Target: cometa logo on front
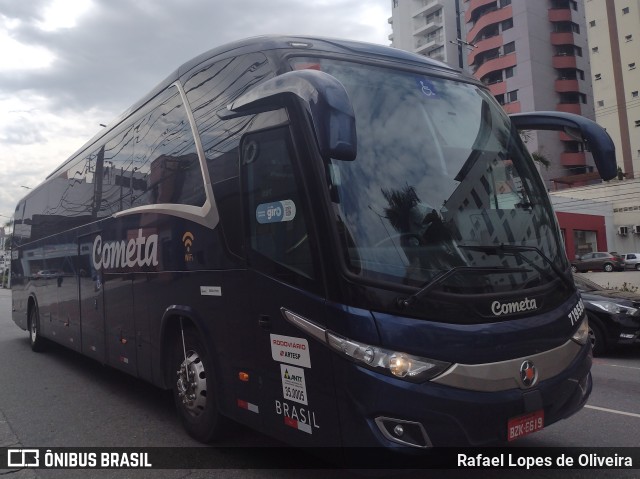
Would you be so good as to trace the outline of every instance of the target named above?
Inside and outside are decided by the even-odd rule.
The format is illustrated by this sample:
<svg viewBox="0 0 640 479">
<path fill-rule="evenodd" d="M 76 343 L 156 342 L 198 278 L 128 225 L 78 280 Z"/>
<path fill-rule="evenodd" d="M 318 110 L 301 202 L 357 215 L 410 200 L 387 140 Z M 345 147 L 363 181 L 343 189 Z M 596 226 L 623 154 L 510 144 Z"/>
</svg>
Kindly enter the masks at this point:
<svg viewBox="0 0 640 479">
<path fill-rule="evenodd" d="M 506 303 L 502 303 L 499 301 L 494 301 L 491 306 L 491 311 L 495 316 L 499 316 L 535 310 L 538 308 L 537 304 L 535 299 L 530 299 L 526 298 L 522 300 Z"/>
</svg>

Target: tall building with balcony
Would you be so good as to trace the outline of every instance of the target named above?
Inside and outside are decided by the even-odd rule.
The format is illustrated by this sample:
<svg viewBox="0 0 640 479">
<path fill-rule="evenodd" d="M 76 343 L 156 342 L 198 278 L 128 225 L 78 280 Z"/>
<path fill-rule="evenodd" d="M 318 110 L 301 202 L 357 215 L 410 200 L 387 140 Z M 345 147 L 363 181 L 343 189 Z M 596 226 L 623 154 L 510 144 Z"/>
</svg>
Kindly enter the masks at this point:
<svg viewBox="0 0 640 479">
<path fill-rule="evenodd" d="M 594 113 L 586 30 L 586 20 L 583 0 L 464 0 L 463 7 L 466 26 L 466 41 L 474 46 L 468 54 L 469 68 L 474 76 L 486 84 L 508 113 L 551 110 L 575 113 L 593 119 Z M 526 135 L 528 149 L 550 161 L 549 168 L 541 167 L 541 173 L 549 189 L 561 189 L 571 185 L 583 185 L 595 180 L 597 176 L 591 156 L 583 150 L 583 144 L 565 133 L 551 132 L 531 132 Z"/>
<path fill-rule="evenodd" d="M 457 68 L 464 68 L 466 61 L 461 44 L 457 40 L 462 38 L 459 5 L 461 0 L 392 0 L 392 16 L 388 20 L 392 27 L 392 33 L 389 37 L 392 46 L 404 50 L 420 54 L 446 63 Z"/>
<path fill-rule="evenodd" d="M 585 4 L 595 107 L 596 121 L 607 129 L 616 146 L 617 160 L 627 178 L 640 176 L 640 0 L 586 0 Z"/>
</svg>

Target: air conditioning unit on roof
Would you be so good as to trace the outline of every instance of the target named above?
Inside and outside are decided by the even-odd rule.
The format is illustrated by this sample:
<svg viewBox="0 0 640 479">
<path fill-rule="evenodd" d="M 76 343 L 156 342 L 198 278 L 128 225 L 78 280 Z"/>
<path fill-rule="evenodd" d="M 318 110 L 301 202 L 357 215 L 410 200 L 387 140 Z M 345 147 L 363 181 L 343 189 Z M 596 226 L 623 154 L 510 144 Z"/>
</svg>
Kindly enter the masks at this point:
<svg viewBox="0 0 640 479">
<path fill-rule="evenodd" d="M 628 233 L 628 227 L 626 226 L 619 226 L 618 229 L 618 234 L 622 236 L 626 236 Z"/>
</svg>

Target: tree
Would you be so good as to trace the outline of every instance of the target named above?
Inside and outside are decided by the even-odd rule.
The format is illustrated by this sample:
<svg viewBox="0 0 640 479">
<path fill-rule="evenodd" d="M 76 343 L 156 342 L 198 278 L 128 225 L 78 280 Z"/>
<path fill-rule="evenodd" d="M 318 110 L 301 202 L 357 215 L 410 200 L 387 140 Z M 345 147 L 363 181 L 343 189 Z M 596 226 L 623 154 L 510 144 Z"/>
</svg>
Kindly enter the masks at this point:
<svg viewBox="0 0 640 479">
<path fill-rule="evenodd" d="M 551 164 L 550 160 L 541 152 L 542 148 L 538 151 L 530 152 L 534 161 L 542 165 L 548 169 Z M 532 132 L 529 130 L 523 130 L 519 132 L 522 141 L 526 146 L 532 138 Z"/>
</svg>

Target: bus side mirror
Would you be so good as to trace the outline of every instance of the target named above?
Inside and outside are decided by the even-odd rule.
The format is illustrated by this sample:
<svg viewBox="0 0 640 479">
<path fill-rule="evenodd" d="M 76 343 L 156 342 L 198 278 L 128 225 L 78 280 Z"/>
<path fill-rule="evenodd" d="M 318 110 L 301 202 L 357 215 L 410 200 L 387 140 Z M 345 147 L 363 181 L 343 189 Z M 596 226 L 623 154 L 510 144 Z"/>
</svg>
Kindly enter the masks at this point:
<svg viewBox="0 0 640 479">
<path fill-rule="evenodd" d="M 346 161 L 353 161 L 357 154 L 357 142 L 354 111 L 348 95 L 343 85 L 335 78 L 327 73 L 315 70 L 299 70 L 285 73 L 263 82 L 239 97 L 217 115 L 223 119 L 231 118 L 268 111 L 286 106 L 288 99 L 295 98 L 301 101 L 312 121 L 321 155 L 326 159 L 331 158 Z"/>
<path fill-rule="evenodd" d="M 510 114 L 510 119 L 517 130 L 560 130 L 585 143 L 592 154 L 599 173 L 603 180 L 609 180 L 615 178 L 617 174 L 617 166 L 615 156 L 615 145 L 606 130 L 593 121 L 576 114 L 552 111 L 544 111 L 540 112 Z"/>
</svg>

